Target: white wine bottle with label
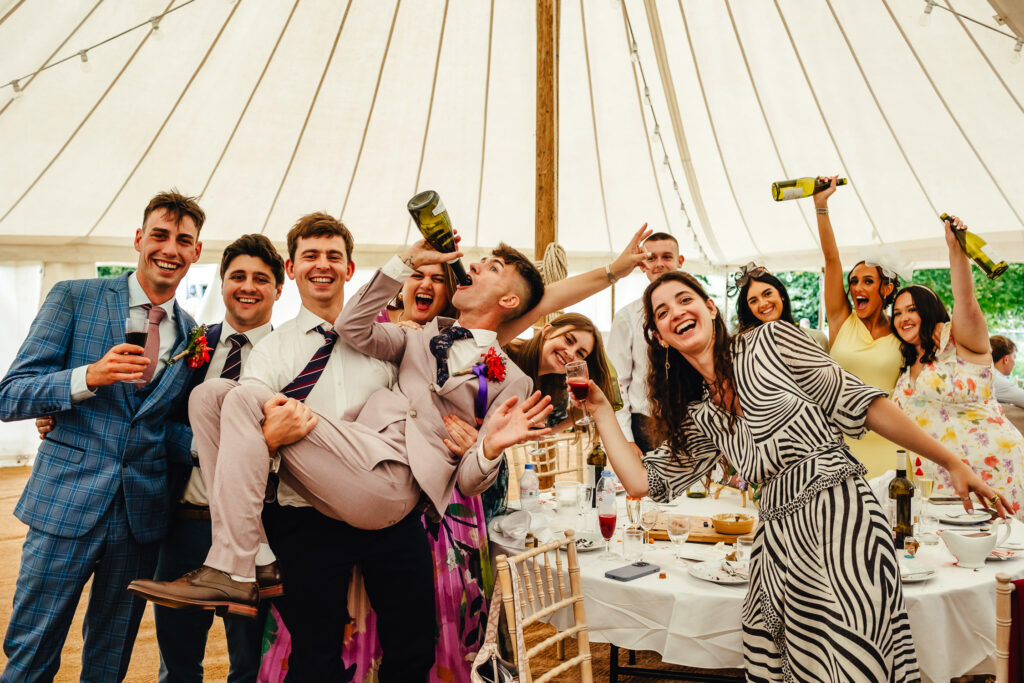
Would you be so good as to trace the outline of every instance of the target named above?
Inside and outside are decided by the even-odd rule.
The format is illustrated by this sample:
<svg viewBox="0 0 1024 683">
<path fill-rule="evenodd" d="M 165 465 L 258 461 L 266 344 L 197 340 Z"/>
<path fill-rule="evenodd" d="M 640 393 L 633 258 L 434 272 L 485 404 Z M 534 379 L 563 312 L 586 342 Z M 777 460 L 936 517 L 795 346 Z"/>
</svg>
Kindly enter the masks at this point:
<svg viewBox="0 0 1024 683">
<path fill-rule="evenodd" d="M 777 201 L 781 201 L 812 196 L 828 188 L 829 181 L 818 181 L 810 176 L 802 178 L 772 182 L 772 196 Z M 836 186 L 844 185 L 848 182 L 846 178 L 837 178 Z"/>
<path fill-rule="evenodd" d="M 442 253 L 451 253 L 456 251 L 456 244 L 449 216 L 437 192 L 432 190 L 427 190 L 416 195 L 408 201 L 407 208 L 424 238 L 433 248 Z M 472 281 L 468 276 L 460 259 L 455 259 L 448 263 L 459 285 L 470 285 Z"/>
<path fill-rule="evenodd" d="M 994 280 L 1005 272 L 1009 268 L 1006 262 L 993 255 L 990 248 L 987 254 L 985 249 L 986 241 L 979 236 L 967 230 L 958 230 L 954 228 L 953 233 L 963 251 L 986 275 L 989 279 Z M 952 227 L 952 220 L 946 212 L 939 217 L 943 221 L 949 220 Z"/>
</svg>

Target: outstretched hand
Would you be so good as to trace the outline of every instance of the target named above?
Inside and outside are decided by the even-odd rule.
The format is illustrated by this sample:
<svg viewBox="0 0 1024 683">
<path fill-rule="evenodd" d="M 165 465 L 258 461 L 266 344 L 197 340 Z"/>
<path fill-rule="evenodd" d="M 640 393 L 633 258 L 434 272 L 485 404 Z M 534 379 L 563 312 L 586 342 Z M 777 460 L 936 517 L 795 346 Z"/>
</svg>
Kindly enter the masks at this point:
<svg viewBox="0 0 1024 683">
<path fill-rule="evenodd" d="M 486 433 L 483 444 L 483 454 L 489 461 L 498 458 L 506 448 L 547 435 L 552 431 L 546 424 L 546 419 L 553 409 L 549 396 L 541 396 L 541 391 L 536 391 L 519 405 L 519 397 L 513 397 L 504 402 L 489 418 L 485 426 Z"/>
<path fill-rule="evenodd" d="M 972 469 L 959 460 L 957 464 L 948 470 L 955 491 L 962 501 L 965 511 L 969 512 L 973 511 L 973 506 L 970 496 L 971 492 L 975 494 L 983 509 L 987 508 L 995 510 L 999 517 L 1005 519 L 1007 512 L 1013 513 L 1013 507 L 1005 496 L 996 492 L 979 477 Z"/>
<path fill-rule="evenodd" d="M 610 271 L 616 279 L 620 279 L 630 274 L 634 268 L 643 264 L 649 255 L 642 244 L 653 232 L 645 222 L 642 227 L 633 235 L 626 247 L 621 253 L 609 266 Z"/>
<path fill-rule="evenodd" d="M 836 191 L 838 175 L 827 177 L 817 176 L 816 181 L 821 182 L 823 181 L 828 183 L 828 187 L 813 196 L 816 208 L 823 208 L 827 206 L 828 198 Z"/>
</svg>

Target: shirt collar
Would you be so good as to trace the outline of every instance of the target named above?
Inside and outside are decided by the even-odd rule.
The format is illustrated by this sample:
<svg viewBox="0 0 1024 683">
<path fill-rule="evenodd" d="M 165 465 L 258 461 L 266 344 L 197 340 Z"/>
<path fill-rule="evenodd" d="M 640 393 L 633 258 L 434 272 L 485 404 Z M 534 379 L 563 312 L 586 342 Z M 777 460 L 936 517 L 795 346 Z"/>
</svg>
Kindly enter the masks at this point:
<svg viewBox="0 0 1024 683">
<path fill-rule="evenodd" d="M 467 328 L 473 336 L 473 340 L 477 346 L 482 348 L 496 345 L 497 332 L 493 330 Z M 457 321 L 452 325 L 462 327 Z"/>
<path fill-rule="evenodd" d="M 137 271 L 128 277 L 129 303 L 130 308 L 142 306 L 152 303 L 148 296 L 144 291 L 138 279 Z M 170 299 L 162 304 L 157 304 L 166 311 L 167 317 L 170 321 L 174 319 L 174 296 Z"/>
<path fill-rule="evenodd" d="M 302 305 L 295 319 L 299 328 L 303 333 L 307 333 L 323 326 L 323 329 L 329 330 L 333 329 L 333 324 L 326 321 L 319 316 L 308 309 Z"/>
<path fill-rule="evenodd" d="M 269 321 L 264 324 L 243 333 L 246 337 L 251 345 L 254 345 L 272 331 L 272 325 Z M 218 343 L 222 345 L 231 343 L 228 340 L 231 335 L 238 333 L 225 319 L 222 323 L 221 333 L 220 338 Z"/>
</svg>

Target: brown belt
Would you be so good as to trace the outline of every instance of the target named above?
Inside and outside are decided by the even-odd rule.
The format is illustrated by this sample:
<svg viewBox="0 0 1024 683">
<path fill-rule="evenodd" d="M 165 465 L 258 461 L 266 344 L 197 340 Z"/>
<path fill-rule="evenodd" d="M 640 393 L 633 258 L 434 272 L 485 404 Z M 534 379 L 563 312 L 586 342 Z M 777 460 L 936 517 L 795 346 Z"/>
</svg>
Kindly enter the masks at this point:
<svg viewBox="0 0 1024 683">
<path fill-rule="evenodd" d="M 189 505 L 179 505 L 175 511 L 176 517 L 181 519 L 202 520 L 211 520 L 211 516 L 209 508 Z"/>
</svg>

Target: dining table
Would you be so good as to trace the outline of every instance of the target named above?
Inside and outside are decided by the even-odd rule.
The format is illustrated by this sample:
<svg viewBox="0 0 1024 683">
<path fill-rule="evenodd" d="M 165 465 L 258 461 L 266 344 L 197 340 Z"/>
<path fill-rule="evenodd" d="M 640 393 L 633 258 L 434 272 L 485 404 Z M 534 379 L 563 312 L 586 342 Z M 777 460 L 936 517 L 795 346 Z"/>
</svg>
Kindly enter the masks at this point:
<svg viewBox="0 0 1024 683">
<path fill-rule="evenodd" d="M 546 522 L 546 533 L 560 533 L 569 525 L 580 535 L 598 542 L 578 555 L 590 641 L 607 643 L 628 650 L 657 652 L 665 663 L 710 670 L 743 669 L 741 614 L 747 582 L 724 583 L 696 578 L 694 568 L 704 562 L 720 561 L 731 547 L 692 543 L 679 546 L 680 554 L 696 559 L 676 559 L 676 547 L 663 540 L 644 545 L 644 560 L 659 567 L 653 574 L 625 582 L 607 578 L 605 572 L 630 564 L 622 555 L 622 531 L 628 526 L 624 496 L 618 496 L 617 528 L 611 544 L 615 556 L 604 558 L 594 515 L 555 510 L 555 501 L 542 495 L 534 530 Z M 1024 524 L 1012 519 L 1011 532 L 1004 546 L 1021 550 L 1000 550 L 1001 559 L 991 559 L 978 569 L 960 568 L 944 543 L 922 544 L 913 558 L 900 553 L 900 563 L 911 578 L 930 577 L 902 585 L 923 682 L 945 683 L 964 674 L 991 673 L 995 671 L 996 573 L 1003 572 L 1015 579 L 1024 578 Z M 682 497 L 661 506 L 663 513 L 677 512 L 696 518 L 722 513 L 757 514 L 751 503 L 743 507 L 739 492 L 725 488 L 718 497 L 692 498 Z M 492 556 L 519 552 L 515 543 L 492 534 Z M 965 527 L 939 526 L 954 531 Z M 551 622 L 559 626 L 557 615 Z"/>
</svg>

